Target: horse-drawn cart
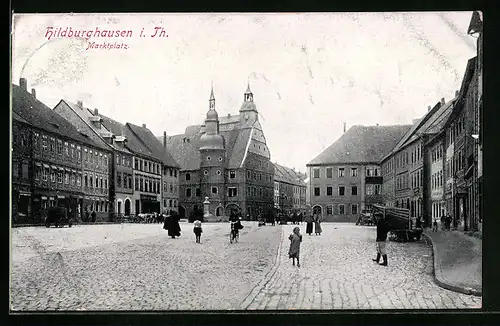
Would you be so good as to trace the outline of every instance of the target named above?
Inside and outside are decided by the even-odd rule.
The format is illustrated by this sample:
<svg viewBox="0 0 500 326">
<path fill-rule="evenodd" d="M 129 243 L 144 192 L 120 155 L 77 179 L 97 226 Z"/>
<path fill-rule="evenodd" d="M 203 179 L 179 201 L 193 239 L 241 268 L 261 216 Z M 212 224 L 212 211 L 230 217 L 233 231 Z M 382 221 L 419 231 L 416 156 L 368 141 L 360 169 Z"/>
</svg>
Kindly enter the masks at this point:
<svg viewBox="0 0 500 326">
<path fill-rule="evenodd" d="M 383 206 L 379 205 L 373 205 L 373 214 L 381 213 L 387 221 L 389 229 L 389 236 L 390 240 L 401 242 L 415 241 L 419 241 L 423 230 L 420 228 L 414 228 L 410 216 L 410 210 L 402 208 L 390 207 Z"/>
</svg>

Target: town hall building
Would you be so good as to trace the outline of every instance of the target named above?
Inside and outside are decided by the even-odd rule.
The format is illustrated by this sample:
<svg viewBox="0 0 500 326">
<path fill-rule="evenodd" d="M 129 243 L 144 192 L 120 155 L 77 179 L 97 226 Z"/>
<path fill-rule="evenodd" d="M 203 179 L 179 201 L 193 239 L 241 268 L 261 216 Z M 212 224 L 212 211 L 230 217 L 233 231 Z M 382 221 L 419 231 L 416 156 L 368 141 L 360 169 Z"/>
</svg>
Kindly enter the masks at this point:
<svg viewBox="0 0 500 326">
<path fill-rule="evenodd" d="M 164 143 L 168 150 L 181 167 L 179 185 L 179 212 L 182 217 L 189 217 L 193 211 L 203 210 L 203 203 L 207 197 L 210 203 L 209 212 L 215 216 L 221 217 L 230 215 L 231 211 L 240 211 L 244 218 L 255 219 L 259 216 L 272 212 L 274 203 L 274 166 L 270 160 L 270 154 L 262 128 L 258 118 L 258 112 L 253 99 L 253 94 L 248 86 L 238 115 L 229 115 L 220 118 L 216 109 L 215 97 L 212 86 L 209 102 L 209 108 L 204 123 L 200 125 L 188 126 L 184 134 L 169 136 L 164 135 Z"/>
</svg>

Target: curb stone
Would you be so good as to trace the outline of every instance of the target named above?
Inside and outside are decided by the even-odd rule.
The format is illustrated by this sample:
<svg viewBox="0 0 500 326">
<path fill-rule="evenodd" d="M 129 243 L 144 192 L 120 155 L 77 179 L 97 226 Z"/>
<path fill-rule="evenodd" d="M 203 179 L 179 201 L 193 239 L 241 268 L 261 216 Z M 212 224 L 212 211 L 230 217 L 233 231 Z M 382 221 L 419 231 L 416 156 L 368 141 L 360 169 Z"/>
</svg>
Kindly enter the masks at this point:
<svg viewBox="0 0 500 326">
<path fill-rule="evenodd" d="M 271 268 L 266 274 L 264 278 L 255 286 L 247 297 L 243 301 L 240 305 L 241 310 L 247 310 L 261 291 L 265 286 L 271 279 L 276 272 L 279 266 L 280 261 L 281 251 L 283 240 L 284 231 L 282 226 L 280 226 L 280 241 L 278 247 L 274 265 Z"/>
<path fill-rule="evenodd" d="M 432 240 L 431 237 L 424 233 L 422 235 L 427 241 L 431 243 L 433 251 L 433 274 L 435 282 L 437 285 L 448 290 L 469 295 L 472 295 L 482 297 L 482 291 L 477 290 L 467 287 L 463 287 L 447 283 L 443 280 L 443 276 L 441 274 L 441 270 L 436 258 L 437 250 L 436 246 Z"/>
</svg>

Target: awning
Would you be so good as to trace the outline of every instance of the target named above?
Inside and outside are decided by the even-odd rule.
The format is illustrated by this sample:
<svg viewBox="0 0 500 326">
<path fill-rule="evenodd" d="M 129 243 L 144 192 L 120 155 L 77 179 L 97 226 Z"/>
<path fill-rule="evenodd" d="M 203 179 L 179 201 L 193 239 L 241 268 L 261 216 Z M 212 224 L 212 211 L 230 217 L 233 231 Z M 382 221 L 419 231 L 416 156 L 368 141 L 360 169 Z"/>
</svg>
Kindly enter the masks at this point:
<svg viewBox="0 0 500 326">
<path fill-rule="evenodd" d="M 56 196 L 58 199 L 65 199 L 65 196 L 58 196 L 60 195 Z"/>
<path fill-rule="evenodd" d="M 64 168 L 63 167 L 59 167 L 60 172 L 61 171 L 64 171 Z"/>
<path fill-rule="evenodd" d="M 47 197 L 45 196 L 41 196 L 41 199 L 46 200 L 47 200 Z"/>
<path fill-rule="evenodd" d="M 71 169 L 67 168 L 65 168 L 66 171 L 71 172 Z"/>
<path fill-rule="evenodd" d="M 46 168 L 49 168 L 49 165 L 48 164 L 44 164 L 42 165 Z"/>
<path fill-rule="evenodd" d="M 36 167 L 37 166 L 41 166 L 42 164 L 39 162 L 35 162 Z"/>
<path fill-rule="evenodd" d="M 49 197 L 49 200 L 54 200 L 54 197 Z"/>
<path fill-rule="evenodd" d="M 75 170 L 71 170 L 72 173 L 77 173 L 77 171 Z"/>
<path fill-rule="evenodd" d="M 57 169 L 57 167 L 53 165 L 50 167 L 53 169 Z"/>
</svg>

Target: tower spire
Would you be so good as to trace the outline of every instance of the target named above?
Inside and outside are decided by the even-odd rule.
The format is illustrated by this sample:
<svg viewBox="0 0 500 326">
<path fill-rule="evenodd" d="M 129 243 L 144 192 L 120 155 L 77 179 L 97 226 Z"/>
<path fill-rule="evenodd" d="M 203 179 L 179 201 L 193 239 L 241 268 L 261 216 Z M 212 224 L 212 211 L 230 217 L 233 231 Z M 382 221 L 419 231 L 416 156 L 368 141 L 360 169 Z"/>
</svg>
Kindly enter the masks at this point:
<svg viewBox="0 0 500 326">
<path fill-rule="evenodd" d="M 248 80 L 247 84 L 247 88 L 244 94 L 244 101 L 247 102 L 253 102 L 253 94 L 250 89 L 249 80 Z"/>
<path fill-rule="evenodd" d="M 213 82 L 212 80 L 211 87 L 211 92 L 209 102 L 209 109 L 214 110 L 215 110 L 215 99 L 213 87 Z"/>
</svg>

